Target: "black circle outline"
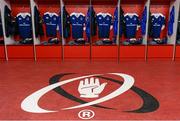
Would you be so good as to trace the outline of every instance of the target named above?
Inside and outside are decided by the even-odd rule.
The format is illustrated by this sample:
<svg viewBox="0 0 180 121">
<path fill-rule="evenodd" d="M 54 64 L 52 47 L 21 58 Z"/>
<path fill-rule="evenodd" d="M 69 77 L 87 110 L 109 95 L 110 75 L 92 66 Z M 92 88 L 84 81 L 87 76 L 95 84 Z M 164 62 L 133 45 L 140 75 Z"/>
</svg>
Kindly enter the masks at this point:
<svg viewBox="0 0 180 121">
<path fill-rule="evenodd" d="M 160 106 L 159 102 L 155 97 L 143 90 L 135 86 L 132 86 L 131 89 L 133 91 L 139 96 L 141 97 L 143 101 L 143 105 L 139 108 L 134 110 L 129 111 L 125 111 L 125 112 L 138 113 L 148 113 L 156 111 L 159 107 Z M 89 103 L 76 97 L 70 94 L 60 87 L 60 86 L 56 88 L 55 87 L 54 91 L 62 96 L 71 100 L 79 103 L 82 104 Z M 71 75 L 76 73 L 61 73 L 63 74 L 59 74 L 55 75 L 49 79 L 49 83 L 50 85 L 55 83 L 59 82 L 61 78 L 67 75 Z M 124 83 L 121 81 L 106 77 L 98 76 L 96 76 L 96 77 L 108 80 L 109 81 L 114 82 L 121 85 Z M 110 109 L 115 110 L 114 108 L 111 108 L 99 105 L 95 104 L 97 105 L 91 105 L 94 107 L 102 108 L 106 109 Z"/>
</svg>

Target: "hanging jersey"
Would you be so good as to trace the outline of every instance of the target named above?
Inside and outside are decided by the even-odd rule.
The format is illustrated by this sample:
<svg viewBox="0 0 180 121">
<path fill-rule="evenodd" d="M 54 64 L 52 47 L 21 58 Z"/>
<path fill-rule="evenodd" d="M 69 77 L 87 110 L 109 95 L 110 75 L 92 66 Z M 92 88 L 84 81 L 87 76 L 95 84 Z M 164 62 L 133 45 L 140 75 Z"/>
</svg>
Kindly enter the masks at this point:
<svg viewBox="0 0 180 121">
<path fill-rule="evenodd" d="M 175 16 L 175 10 L 174 6 L 173 6 L 170 13 L 170 18 L 168 22 L 168 34 L 170 37 L 173 33 L 173 27 Z"/>
<path fill-rule="evenodd" d="M 35 36 L 38 37 L 39 35 L 42 36 L 44 35 L 43 28 L 43 23 L 42 19 L 40 15 L 40 13 L 36 5 L 34 8 L 34 20 L 35 32 Z"/>
<path fill-rule="evenodd" d="M 110 27 L 112 22 L 112 16 L 108 13 L 98 13 L 96 18 L 98 27 L 98 30 L 99 38 L 109 38 L 110 31 Z"/>
<path fill-rule="evenodd" d="M 126 14 L 125 15 L 126 32 L 126 37 L 129 38 L 135 38 L 136 36 L 137 26 L 138 28 L 139 23 L 139 19 L 137 14 L 135 13 L 128 13 Z"/>
<path fill-rule="evenodd" d="M 30 13 L 19 13 L 16 17 L 16 21 L 18 25 L 19 32 L 20 36 L 24 39 L 28 38 L 32 38 L 32 28 L 31 17 Z"/>
<path fill-rule="evenodd" d="M 83 38 L 83 31 L 85 30 L 83 30 L 85 22 L 85 15 L 82 13 L 72 13 L 70 16 L 70 20 L 72 27 L 72 36 L 74 39 Z"/>
<path fill-rule="evenodd" d="M 118 30 L 118 10 L 117 6 L 114 13 L 114 17 L 113 28 L 114 36 L 117 36 Z M 120 22 L 121 20 L 120 25 L 119 35 L 122 36 L 123 30 L 122 31 L 123 26 L 122 28 L 123 24 L 124 18 L 125 17 L 120 17 Z M 121 11 L 121 16 L 122 16 L 123 13 Z M 124 15 L 123 14 L 123 16 L 124 16 Z"/>
<path fill-rule="evenodd" d="M 178 26 L 177 35 L 177 39 L 180 39 L 180 13 L 179 13 Z"/>
<path fill-rule="evenodd" d="M 14 35 L 15 29 L 14 23 L 16 22 L 13 23 L 13 19 L 15 18 L 13 18 L 11 13 L 12 13 L 10 9 L 7 5 L 5 5 L 4 10 L 4 20 L 5 24 L 4 22 L 5 26 L 5 31 L 6 37 L 8 37 Z"/>
<path fill-rule="evenodd" d="M 68 12 L 66 10 L 64 5 L 63 10 L 63 32 L 64 38 L 68 38 L 70 35 L 70 17 Z M 62 36 L 62 32 L 61 19 L 61 13 L 58 20 L 60 21 L 58 22 L 60 35 Z"/>
<path fill-rule="evenodd" d="M 146 34 L 146 30 L 147 16 L 147 7 L 145 6 L 142 16 L 141 23 L 141 31 L 142 35 L 145 35 Z"/>
<path fill-rule="evenodd" d="M 160 36 L 162 29 L 165 24 L 165 16 L 160 13 L 154 13 L 153 15 L 152 13 L 152 17 L 151 20 L 152 18 L 151 22 L 152 26 L 151 28 L 152 30 L 151 29 L 152 35 L 152 37 L 155 38 L 160 38 Z"/>
<path fill-rule="evenodd" d="M 46 14 L 45 12 L 43 18 L 46 28 L 46 35 L 49 37 L 56 37 L 57 31 L 58 17 L 59 16 L 55 13 L 46 12 Z"/>
<path fill-rule="evenodd" d="M 88 11 L 86 17 L 86 34 L 88 38 L 90 38 L 90 34 L 93 36 L 97 35 L 96 34 L 97 23 L 96 22 L 96 14 L 93 7 L 92 6 L 88 8 Z"/>
</svg>

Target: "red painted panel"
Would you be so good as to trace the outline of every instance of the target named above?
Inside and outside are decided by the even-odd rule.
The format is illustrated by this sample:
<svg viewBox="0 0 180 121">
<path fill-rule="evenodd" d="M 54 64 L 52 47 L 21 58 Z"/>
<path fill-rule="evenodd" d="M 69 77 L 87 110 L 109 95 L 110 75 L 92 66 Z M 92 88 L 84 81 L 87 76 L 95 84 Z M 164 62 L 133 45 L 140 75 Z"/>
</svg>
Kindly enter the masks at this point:
<svg viewBox="0 0 180 121">
<path fill-rule="evenodd" d="M 176 48 L 176 58 L 180 58 L 180 45 L 177 45 Z"/>
<path fill-rule="evenodd" d="M 2 45 L 0 45 L 0 59 L 5 59 L 5 53 L 4 46 Z"/>
<path fill-rule="evenodd" d="M 163 45 L 165 46 L 161 45 L 163 46 L 159 45 L 151 45 L 149 46 L 148 47 L 148 58 L 172 58 L 173 56 L 173 45 Z"/>
<path fill-rule="evenodd" d="M 51 46 L 53 45 L 49 46 L 45 46 L 39 45 L 40 46 L 36 46 L 36 50 L 37 58 L 41 59 L 42 58 L 53 58 L 51 59 L 55 58 L 59 58 L 60 59 L 62 55 L 62 46 Z"/>
<path fill-rule="evenodd" d="M 90 56 L 90 46 L 64 46 L 64 57 L 67 58 L 89 58 Z"/>
<path fill-rule="evenodd" d="M 21 46 L 23 45 L 10 45 L 8 46 L 7 47 L 8 55 L 9 59 L 33 59 L 34 57 L 34 55 L 33 46 L 29 45 L 24 46 L 26 45 Z"/>
<path fill-rule="evenodd" d="M 92 58 L 117 58 L 118 56 L 118 46 L 92 46 Z"/>
<path fill-rule="evenodd" d="M 120 46 L 120 52 L 119 55 L 120 53 L 120 58 L 144 58 L 145 56 L 145 46 L 141 45 L 142 46 Z"/>
</svg>

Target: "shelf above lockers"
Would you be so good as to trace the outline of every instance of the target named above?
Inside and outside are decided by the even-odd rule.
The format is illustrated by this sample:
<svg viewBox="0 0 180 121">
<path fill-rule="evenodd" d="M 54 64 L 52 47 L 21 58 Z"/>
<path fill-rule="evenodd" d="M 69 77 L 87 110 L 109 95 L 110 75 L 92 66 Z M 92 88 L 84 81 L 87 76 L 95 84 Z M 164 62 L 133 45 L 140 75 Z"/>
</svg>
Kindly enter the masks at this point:
<svg viewBox="0 0 180 121">
<path fill-rule="evenodd" d="M 9 1 L 10 4 L 30 4 L 30 0 L 7 0 L 5 1 Z"/>
<path fill-rule="evenodd" d="M 50 6 L 54 4 L 60 5 L 60 0 L 34 0 L 37 4 L 38 5 L 45 5 L 45 4 Z"/>
<path fill-rule="evenodd" d="M 169 3 L 176 0 L 150 0 L 152 6 L 153 4 L 156 5 L 154 4 L 161 5 L 166 5 L 164 4 L 168 5 L 171 4 Z"/>
<path fill-rule="evenodd" d="M 148 1 L 146 0 L 121 0 L 121 4 L 133 4 L 131 5 L 136 4 L 144 4 Z"/>
<path fill-rule="evenodd" d="M 91 0 L 91 4 L 94 5 L 104 5 L 104 7 L 108 7 L 109 5 L 113 5 L 113 6 L 118 4 L 118 0 Z"/>
<path fill-rule="evenodd" d="M 77 0 L 79 1 L 75 0 L 62 0 L 63 4 L 66 5 L 90 5 L 90 0 Z"/>
</svg>

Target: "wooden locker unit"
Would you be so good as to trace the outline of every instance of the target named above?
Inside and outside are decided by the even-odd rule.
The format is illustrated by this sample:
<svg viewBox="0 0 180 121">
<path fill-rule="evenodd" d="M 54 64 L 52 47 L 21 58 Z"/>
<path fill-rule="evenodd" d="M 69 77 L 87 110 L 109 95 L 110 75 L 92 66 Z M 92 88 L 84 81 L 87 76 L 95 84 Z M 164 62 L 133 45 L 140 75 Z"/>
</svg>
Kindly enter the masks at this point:
<svg viewBox="0 0 180 121">
<path fill-rule="evenodd" d="M 37 60 L 44 59 L 56 59 L 61 60 L 62 54 L 62 46 L 61 41 L 59 44 L 55 45 L 47 45 L 39 44 L 44 41 L 48 42 L 47 41 L 52 37 L 47 37 L 46 32 L 45 25 L 43 22 L 43 29 L 44 35 L 42 36 L 38 36 L 37 38 L 34 35 L 34 41 L 35 40 L 36 40 L 35 45 L 34 43 L 36 54 L 36 58 Z M 60 12 L 60 1 L 58 0 L 48 1 L 50 0 L 31 0 L 31 10 L 33 15 L 34 13 L 34 7 L 36 6 L 38 9 L 40 13 L 41 18 L 43 18 L 44 13 L 48 12 L 52 12 L 57 14 L 58 16 Z M 56 37 L 60 40 L 61 40 L 60 33 L 59 35 L 59 30 L 57 30 L 57 35 Z M 35 30 L 33 30 L 33 36 L 34 34 L 35 35 Z M 35 25 L 33 23 L 34 28 L 32 29 L 35 29 Z"/>
<path fill-rule="evenodd" d="M 7 55 L 8 59 L 33 59 L 34 57 L 33 49 L 33 45 L 15 45 L 15 42 L 20 40 L 21 38 L 19 36 L 7 37 L 5 36 L 7 35 L 4 35 L 6 47 L 7 47 Z M 3 9 L 5 5 L 8 5 L 12 12 L 12 16 L 15 17 L 16 17 L 16 15 L 20 12 L 26 12 L 30 13 L 30 1 L 28 0 L 19 1 L 13 0 L 6 0 L 2 1 L 4 4 L 3 8 L 1 9 Z M 5 32 L 5 28 L 4 26 L 4 30 Z"/>
<path fill-rule="evenodd" d="M 103 45 L 99 46 L 94 44 L 95 41 L 99 40 L 98 35 L 98 31 L 96 36 L 92 37 L 91 36 L 92 44 L 85 45 L 71 46 L 67 44 L 72 39 L 72 29 L 71 32 L 71 37 L 67 38 L 61 37 L 57 29 L 58 38 L 66 41 L 66 43 L 61 43 L 57 45 L 44 45 L 40 44 L 43 40 L 47 41 L 49 39 L 46 35 L 45 27 L 44 30 L 45 35 L 37 38 L 35 36 L 35 31 L 33 17 L 34 19 L 34 6 L 38 6 L 40 12 L 42 17 L 45 12 L 56 12 L 58 15 L 64 4 L 66 8 L 70 15 L 73 12 L 80 12 L 86 15 L 87 13 L 88 7 L 92 4 L 96 13 L 101 12 L 107 12 L 114 16 L 114 12 L 117 5 L 121 5 L 125 13 L 130 12 L 137 13 L 141 18 L 143 10 L 145 5 L 149 6 L 151 13 L 163 13 L 166 17 L 166 25 L 165 29 L 161 33 L 161 38 L 167 37 L 169 14 L 170 10 L 173 4 L 174 4 L 177 10 L 176 4 L 180 2 L 179 0 L 126 0 L 80 0 L 52 0 L 54 1 L 46 0 L 1 0 L 1 13 L 3 17 L 4 12 L 3 9 L 6 4 L 12 11 L 12 15 L 15 16 L 20 12 L 30 12 L 32 17 L 33 32 L 33 36 L 34 44 L 32 45 L 15 45 L 14 43 L 20 40 L 19 36 L 10 37 L 6 37 L 5 32 L 4 34 L 5 46 L 0 45 L 0 58 L 12 59 L 36 59 L 34 60 L 43 59 L 56 59 L 60 60 L 65 59 L 113 59 L 117 60 L 126 59 L 142 59 L 165 58 L 169 59 L 176 58 L 176 59 L 180 58 L 180 45 L 175 45 L 175 34 L 167 38 L 169 39 L 168 44 L 164 45 L 151 45 L 146 43 L 149 41 L 148 33 L 144 36 L 141 35 L 141 27 L 137 32 L 137 38 L 143 37 L 143 45 L 130 45 L 126 46 L 121 44 L 107 45 Z M 113 38 L 113 29 L 111 29 L 109 38 L 112 40 Z M 126 38 L 124 36 L 118 39 L 123 42 Z M 4 18 L 2 17 L 3 29 L 5 31 L 4 22 Z M 85 31 L 84 32 L 84 39 L 87 39 Z M 146 30 L 148 31 L 148 24 L 147 22 Z M 178 13 L 176 10 L 176 14 Z M 177 22 L 177 20 L 174 21 Z"/>
<path fill-rule="evenodd" d="M 72 25 L 70 28 L 70 33 L 71 31 L 70 37 L 69 37 L 65 39 L 64 37 L 65 43 L 63 46 L 63 50 L 64 54 L 63 58 L 66 59 L 89 59 L 90 57 L 90 44 L 84 45 L 71 45 L 73 46 L 68 45 L 68 42 L 72 40 L 73 40 L 72 35 Z M 81 13 L 83 13 L 85 16 L 87 13 L 90 2 L 89 0 L 81 0 L 77 2 L 76 0 L 62 0 L 63 5 L 65 6 L 67 11 L 69 14 L 69 15 L 74 12 Z M 83 37 L 86 41 L 87 39 L 86 34 L 84 30 Z"/>
<path fill-rule="evenodd" d="M 161 58 L 167 58 L 172 59 L 173 57 L 173 47 L 175 43 L 172 41 L 175 41 L 170 39 L 172 38 L 169 38 L 167 32 L 168 34 L 168 25 L 169 15 L 169 11 L 171 10 L 170 8 L 172 7 L 172 3 L 176 1 L 172 0 L 168 0 L 164 1 L 160 0 L 151 0 L 150 7 L 150 12 L 153 13 L 162 13 L 165 17 L 166 20 L 165 27 L 162 31 L 160 37 L 162 39 L 166 37 L 168 37 L 168 41 L 167 44 L 163 45 L 150 45 L 149 43 L 148 48 L 147 54 L 148 58 L 148 59 Z M 149 37 L 148 40 L 149 42 Z M 174 36 L 173 34 L 172 36 Z M 176 20 L 175 21 L 176 23 Z"/>
<path fill-rule="evenodd" d="M 120 48 L 119 52 L 120 56 L 120 60 L 123 59 L 129 58 L 140 59 L 144 59 L 146 55 L 145 47 L 147 43 L 147 33 L 143 36 L 141 33 L 141 27 L 139 27 L 139 29 L 137 31 L 136 35 L 136 39 L 141 38 L 143 38 L 143 41 L 141 45 L 126 45 L 120 44 Z M 135 13 L 139 16 L 139 20 L 141 20 L 143 11 L 145 7 L 145 6 L 149 7 L 149 5 L 148 0 L 137 1 L 131 0 L 121 0 L 121 6 L 124 11 L 124 14 L 129 13 Z M 121 43 L 122 42 L 124 42 L 127 38 L 126 39 L 124 35 L 120 38 Z M 147 15 L 148 13 L 148 8 L 147 10 Z M 146 30 L 147 32 L 147 29 Z"/>
<path fill-rule="evenodd" d="M 92 50 L 91 52 L 92 56 L 91 54 L 92 59 L 113 59 L 118 60 L 118 45 L 114 44 L 116 45 L 96 45 L 93 43 L 97 41 L 101 39 L 98 36 L 98 26 L 97 28 L 97 35 L 92 37 Z M 112 15 L 112 21 L 114 17 L 114 12 L 116 8 L 118 5 L 118 0 L 106 0 L 102 1 L 96 0 L 92 0 L 92 6 L 93 6 L 96 13 L 97 15 L 99 12 L 108 13 Z M 111 27 L 109 39 L 112 40 L 114 35 L 113 32 L 113 31 L 112 27 Z"/>
</svg>

